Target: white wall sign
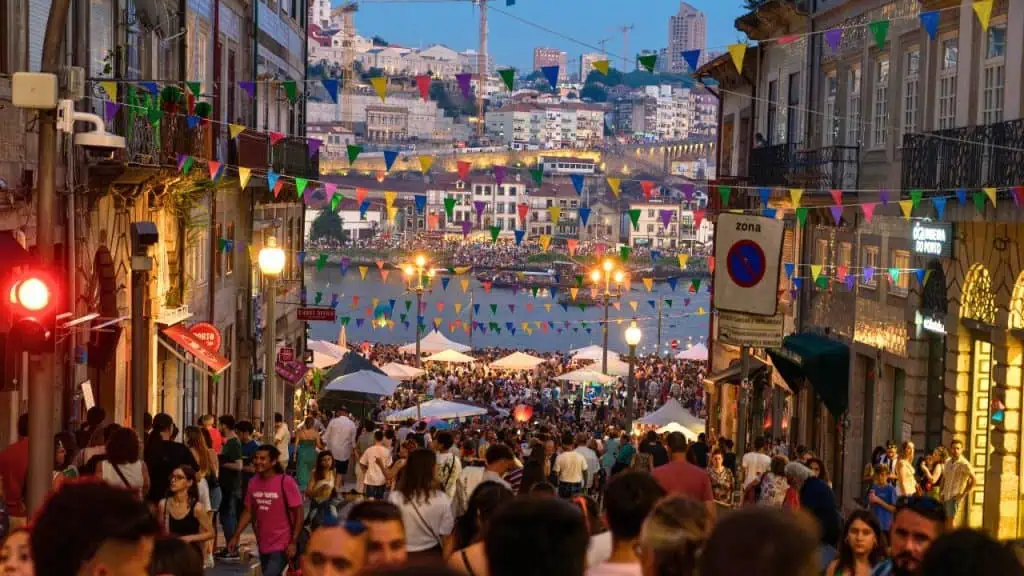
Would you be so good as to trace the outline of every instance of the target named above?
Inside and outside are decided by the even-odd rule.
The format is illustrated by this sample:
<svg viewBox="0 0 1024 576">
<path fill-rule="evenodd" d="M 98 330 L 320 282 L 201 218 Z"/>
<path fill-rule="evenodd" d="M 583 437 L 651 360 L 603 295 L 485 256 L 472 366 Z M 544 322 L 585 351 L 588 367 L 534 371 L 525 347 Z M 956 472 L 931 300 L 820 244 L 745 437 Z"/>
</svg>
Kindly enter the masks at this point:
<svg viewBox="0 0 1024 576">
<path fill-rule="evenodd" d="M 918 222 L 913 225 L 912 231 L 913 253 L 945 258 L 951 257 L 951 244 L 952 228 L 950 224 L 939 222 Z"/>
<path fill-rule="evenodd" d="M 719 214 L 715 234 L 715 249 L 714 304 L 716 309 L 764 316 L 774 316 L 776 312 L 784 226 L 781 221 L 758 216 L 729 213 Z"/>
</svg>

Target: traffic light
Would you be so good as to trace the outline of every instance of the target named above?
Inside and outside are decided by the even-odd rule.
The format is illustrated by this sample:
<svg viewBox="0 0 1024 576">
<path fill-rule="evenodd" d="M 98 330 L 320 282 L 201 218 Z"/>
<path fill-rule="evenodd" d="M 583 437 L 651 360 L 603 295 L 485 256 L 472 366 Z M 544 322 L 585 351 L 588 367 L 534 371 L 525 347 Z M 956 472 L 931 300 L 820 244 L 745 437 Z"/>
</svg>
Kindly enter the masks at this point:
<svg viewBox="0 0 1024 576">
<path fill-rule="evenodd" d="M 10 315 L 10 328 L 8 342 L 10 346 L 15 346 L 26 352 L 41 353 L 53 350 L 55 341 L 57 308 L 59 299 L 56 282 L 50 274 L 38 269 L 27 269 L 9 276 L 7 285 L 1 294 L 7 294 L 6 307 Z"/>
</svg>

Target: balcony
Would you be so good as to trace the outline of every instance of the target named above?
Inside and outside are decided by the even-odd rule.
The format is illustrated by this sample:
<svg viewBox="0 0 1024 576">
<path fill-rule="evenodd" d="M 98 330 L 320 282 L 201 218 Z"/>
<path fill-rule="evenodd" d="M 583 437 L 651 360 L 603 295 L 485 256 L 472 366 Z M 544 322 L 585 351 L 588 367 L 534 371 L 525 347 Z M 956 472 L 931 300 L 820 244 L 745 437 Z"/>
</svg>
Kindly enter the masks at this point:
<svg viewBox="0 0 1024 576">
<path fill-rule="evenodd" d="M 262 175 L 269 164 L 269 138 L 267 134 L 247 131 L 240 134 L 233 142 L 228 144 L 228 164 L 249 168 Z"/>
<path fill-rule="evenodd" d="M 176 166 L 178 154 L 187 154 L 199 159 L 208 159 L 212 157 L 213 126 L 207 123 L 201 123 L 194 128 L 189 129 L 187 117 L 166 109 L 159 121 L 153 122 L 146 112 L 134 107 L 122 108 L 124 117 L 117 125 L 117 131 L 126 138 L 125 160 L 128 164 L 146 166 Z"/>
<path fill-rule="evenodd" d="M 752 185 L 759 186 L 796 187 L 809 189 L 856 188 L 858 179 L 859 147 L 835 146 L 811 150 L 798 150 L 795 144 L 781 144 L 751 149 L 749 172 Z"/>
<path fill-rule="evenodd" d="M 908 134 L 903 136 L 902 177 L 902 188 L 920 188 L 926 190 L 952 190 L 958 188 L 1004 187 L 1019 185 L 1024 180 L 1024 123 L 1024 118 L 987 125 L 949 129 L 925 134 Z"/>
<path fill-rule="evenodd" d="M 272 170 L 288 176 L 315 179 L 319 178 L 319 160 L 318 155 L 310 155 L 306 138 L 287 137 L 271 147 L 270 155 Z"/>
</svg>

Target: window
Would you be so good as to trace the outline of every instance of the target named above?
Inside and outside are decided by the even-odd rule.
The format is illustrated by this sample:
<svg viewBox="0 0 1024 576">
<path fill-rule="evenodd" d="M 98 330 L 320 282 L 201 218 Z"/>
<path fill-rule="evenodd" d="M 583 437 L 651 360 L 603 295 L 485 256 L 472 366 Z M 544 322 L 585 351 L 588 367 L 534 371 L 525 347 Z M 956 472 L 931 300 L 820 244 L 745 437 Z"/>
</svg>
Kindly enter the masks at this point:
<svg viewBox="0 0 1024 576">
<path fill-rule="evenodd" d="M 838 80 L 835 70 L 826 74 L 825 81 L 824 123 L 823 126 L 822 143 L 824 147 L 828 147 L 832 146 L 837 142 L 839 134 L 839 119 L 836 114 L 836 100 L 838 89 Z"/>
<path fill-rule="evenodd" d="M 648 209 L 648 218 L 654 218 L 655 216 L 655 210 L 653 209 Z"/>
<path fill-rule="evenodd" d="M 655 228 L 654 224 L 647 224 L 647 233 L 650 234 L 654 233 L 654 228 Z"/>
<path fill-rule="evenodd" d="M 767 124 L 764 135 L 769 146 L 775 143 L 775 131 L 777 119 L 778 93 L 778 81 L 770 81 L 768 85 L 768 97 Z"/>
<path fill-rule="evenodd" d="M 498 186 L 496 186 L 496 192 L 498 196 L 504 196 L 505 194 L 506 187 Z"/>
<path fill-rule="evenodd" d="M 189 233 L 186 245 L 186 277 L 189 283 L 195 286 L 201 286 L 206 284 L 208 277 L 209 234 L 206 228 L 193 228 Z"/>
<path fill-rule="evenodd" d="M 826 273 L 829 265 L 829 241 L 821 238 L 816 240 L 815 249 L 815 255 L 814 262 L 822 266 L 822 274 Z"/>
<path fill-rule="evenodd" d="M 859 146 L 861 141 L 860 130 L 860 99 L 861 71 L 859 66 L 853 66 L 849 71 L 847 77 L 847 104 L 846 108 L 847 128 L 847 135 L 846 144 L 849 146 Z"/>
<path fill-rule="evenodd" d="M 918 96 L 920 53 L 919 48 L 915 47 L 906 52 L 904 57 L 903 108 L 902 134 L 914 133 L 916 129 L 916 117 L 918 106 Z"/>
<path fill-rule="evenodd" d="M 219 279 L 223 272 L 223 262 L 224 260 L 223 255 L 224 251 L 222 247 L 224 238 L 223 231 L 223 227 L 220 223 L 215 226 L 216 249 L 214 250 L 215 256 L 214 264 L 216 276 Z"/>
<path fill-rule="evenodd" d="M 862 246 L 861 265 L 864 271 L 861 275 L 860 282 L 861 286 L 873 289 L 877 287 L 877 274 L 875 273 L 869 276 L 866 271 L 867 268 L 875 268 L 878 266 L 879 246 Z"/>
<path fill-rule="evenodd" d="M 200 83 L 200 93 L 207 93 L 207 65 L 208 37 L 206 32 L 197 30 L 194 35 L 193 40 L 195 44 L 192 60 L 192 77 Z"/>
<path fill-rule="evenodd" d="M 1007 31 L 1006 24 L 993 24 L 989 27 L 986 38 L 986 46 L 982 66 L 981 124 L 987 125 L 1001 122 L 1003 118 L 1005 71 L 1006 36 Z"/>
<path fill-rule="evenodd" d="M 872 133 L 872 146 L 879 149 L 886 145 L 888 114 L 888 100 L 887 96 L 889 73 L 889 58 L 880 58 L 876 63 L 875 67 Z"/>
<path fill-rule="evenodd" d="M 900 250 L 895 250 L 892 254 L 892 262 L 891 266 L 897 271 L 897 280 L 894 284 L 890 279 L 889 289 L 889 293 L 906 298 L 909 292 L 910 280 L 910 255 L 908 251 Z"/>
<path fill-rule="evenodd" d="M 503 203 L 497 203 L 496 208 L 496 213 L 499 214 L 504 214 L 505 210 L 505 204 Z"/>
<path fill-rule="evenodd" d="M 226 256 L 226 274 L 231 274 L 234 268 L 236 247 L 234 244 L 235 236 L 235 226 L 233 222 L 228 222 L 226 230 L 226 238 L 229 249 Z"/>
<path fill-rule="evenodd" d="M 842 242 L 840 246 L 838 262 L 838 267 L 845 267 L 848 271 L 852 263 L 852 242 Z"/>
<path fill-rule="evenodd" d="M 958 63 L 958 37 L 942 39 L 941 43 L 938 76 L 938 86 L 936 92 L 937 103 L 936 110 L 936 125 L 939 130 L 949 129 L 955 126 L 957 69 Z"/>
<path fill-rule="evenodd" d="M 789 75 L 788 81 L 787 98 L 788 108 L 786 122 L 786 139 L 787 143 L 795 143 L 800 141 L 799 132 L 800 77 L 800 73 L 796 72 Z"/>
</svg>

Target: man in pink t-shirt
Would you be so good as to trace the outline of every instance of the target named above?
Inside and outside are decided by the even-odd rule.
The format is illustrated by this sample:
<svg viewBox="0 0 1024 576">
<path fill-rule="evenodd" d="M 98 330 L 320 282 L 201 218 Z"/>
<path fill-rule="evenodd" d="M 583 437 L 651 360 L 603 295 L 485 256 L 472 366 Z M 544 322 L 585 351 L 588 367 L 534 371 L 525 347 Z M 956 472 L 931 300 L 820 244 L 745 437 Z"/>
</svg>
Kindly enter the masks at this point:
<svg viewBox="0 0 1024 576">
<path fill-rule="evenodd" d="M 680 494 L 704 503 L 710 516 L 714 517 L 716 511 L 710 479 L 707 471 L 686 461 L 687 442 L 685 438 L 681 432 L 673 432 L 668 435 L 666 443 L 670 453 L 670 463 L 656 467 L 652 473 L 654 477 L 668 494 Z"/>
<path fill-rule="evenodd" d="M 283 574 L 290 559 L 295 557 L 297 540 L 302 528 L 303 502 L 301 493 L 294 479 L 280 472 L 276 465 L 279 454 L 275 446 L 266 444 L 259 447 L 253 455 L 252 462 L 256 475 L 249 480 L 244 508 L 235 533 L 228 545 L 228 549 L 236 549 L 241 534 L 251 521 L 255 521 L 254 530 L 258 547 L 263 576 L 279 576 Z"/>
</svg>

